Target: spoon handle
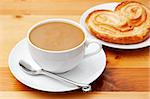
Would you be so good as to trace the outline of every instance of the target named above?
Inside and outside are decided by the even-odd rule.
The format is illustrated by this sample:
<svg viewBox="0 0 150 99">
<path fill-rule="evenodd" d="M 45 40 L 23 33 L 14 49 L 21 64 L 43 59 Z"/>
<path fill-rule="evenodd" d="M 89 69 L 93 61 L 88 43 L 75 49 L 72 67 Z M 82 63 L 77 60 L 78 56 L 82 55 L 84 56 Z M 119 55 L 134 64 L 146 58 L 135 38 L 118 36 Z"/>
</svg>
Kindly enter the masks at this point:
<svg viewBox="0 0 150 99">
<path fill-rule="evenodd" d="M 55 79 L 58 80 L 67 82 L 72 84 L 80 88 L 82 88 L 83 91 L 90 91 L 91 89 L 91 85 L 79 83 L 66 78 L 56 74 L 43 69 L 41 71 L 42 74 Z"/>
</svg>

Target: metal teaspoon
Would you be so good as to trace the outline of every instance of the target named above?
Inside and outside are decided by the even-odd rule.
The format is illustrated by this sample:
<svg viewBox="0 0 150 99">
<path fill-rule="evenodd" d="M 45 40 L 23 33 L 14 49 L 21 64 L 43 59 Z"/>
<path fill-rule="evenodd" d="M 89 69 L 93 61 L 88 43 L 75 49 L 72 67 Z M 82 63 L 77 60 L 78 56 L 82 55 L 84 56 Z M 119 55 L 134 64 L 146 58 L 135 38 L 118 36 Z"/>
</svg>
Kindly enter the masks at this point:
<svg viewBox="0 0 150 99">
<path fill-rule="evenodd" d="M 32 69 L 34 68 L 29 64 L 23 60 L 20 60 L 19 63 L 20 66 L 25 73 L 32 75 L 44 75 L 52 78 L 60 81 L 64 81 L 71 84 L 75 85 L 80 88 L 83 89 L 81 90 L 86 92 L 91 90 L 91 85 L 80 83 L 73 81 L 69 79 L 65 78 L 61 76 L 51 72 L 43 69 L 42 68 L 37 70 L 36 69 Z"/>
</svg>

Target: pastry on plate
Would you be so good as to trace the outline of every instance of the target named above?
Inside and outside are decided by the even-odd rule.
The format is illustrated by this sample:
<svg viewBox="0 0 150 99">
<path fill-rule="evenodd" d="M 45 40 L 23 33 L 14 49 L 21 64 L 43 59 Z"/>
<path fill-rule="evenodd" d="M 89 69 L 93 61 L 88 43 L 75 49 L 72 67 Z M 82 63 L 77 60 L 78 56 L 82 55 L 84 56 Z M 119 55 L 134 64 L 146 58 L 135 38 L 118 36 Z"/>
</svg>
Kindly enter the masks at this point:
<svg viewBox="0 0 150 99">
<path fill-rule="evenodd" d="M 124 44 L 132 44 L 141 42 L 149 38 L 150 34 L 150 10 L 142 4 L 134 1 L 125 1 L 121 3 L 115 8 L 115 11 L 107 10 L 96 10 L 90 13 L 86 19 L 86 23 L 88 28 L 91 33 L 99 39 L 109 42 L 113 43 Z"/>
</svg>

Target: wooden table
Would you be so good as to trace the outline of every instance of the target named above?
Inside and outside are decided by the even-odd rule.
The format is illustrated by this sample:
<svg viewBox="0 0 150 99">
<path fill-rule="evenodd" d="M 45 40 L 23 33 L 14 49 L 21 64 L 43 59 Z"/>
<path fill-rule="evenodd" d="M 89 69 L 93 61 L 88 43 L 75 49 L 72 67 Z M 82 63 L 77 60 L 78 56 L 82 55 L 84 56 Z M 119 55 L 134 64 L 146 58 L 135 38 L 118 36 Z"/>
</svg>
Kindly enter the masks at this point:
<svg viewBox="0 0 150 99">
<path fill-rule="evenodd" d="M 22 84 L 14 78 L 10 71 L 8 67 L 8 56 L 11 50 L 15 45 L 19 41 L 25 37 L 27 31 L 31 26 L 40 21 L 49 18 L 59 17 L 64 18 L 68 18 L 79 22 L 80 16 L 85 10 L 95 5 L 114 1 L 112 0 L 0 0 L 0 99 L 12 99 L 13 96 L 16 99 L 33 99 L 50 98 L 55 99 L 62 98 L 67 99 L 74 98 L 95 99 L 101 99 L 99 98 L 106 99 L 148 99 L 150 92 L 150 74 L 149 76 L 150 70 L 150 57 L 149 48 L 145 48 L 134 50 L 121 50 L 110 48 L 103 46 L 107 56 L 107 65 L 105 70 L 101 76 L 95 81 L 91 84 L 93 89 L 92 92 L 84 93 L 80 90 L 70 92 L 62 93 L 53 93 L 41 92 L 30 88 Z M 149 7 L 150 7 L 150 0 L 139 0 Z M 117 0 L 115 1 L 121 1 Z"/>
</svg>

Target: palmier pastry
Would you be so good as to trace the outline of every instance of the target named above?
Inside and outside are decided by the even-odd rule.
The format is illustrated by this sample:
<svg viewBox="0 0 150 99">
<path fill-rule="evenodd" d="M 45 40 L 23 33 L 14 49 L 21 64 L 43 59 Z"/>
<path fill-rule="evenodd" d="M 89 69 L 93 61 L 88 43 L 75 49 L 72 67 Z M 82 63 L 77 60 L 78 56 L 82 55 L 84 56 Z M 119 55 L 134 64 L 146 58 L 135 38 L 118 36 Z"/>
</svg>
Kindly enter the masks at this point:
<svg viewBox="0 0 150 99">
<path fill-rule="evenodd" d="M 137 2 L 133 1 L 124 1 L 116 7 L 115 11 L 105 10 L 97 10 L 90 13 L 86 19 L 86 23 L 89 29 L 93 35 L 102 40 L 113 43 L 124 44 L 130 44 L 142 42 L 150 36 L 150 10 L 143 5 Z"/>
</svg>

